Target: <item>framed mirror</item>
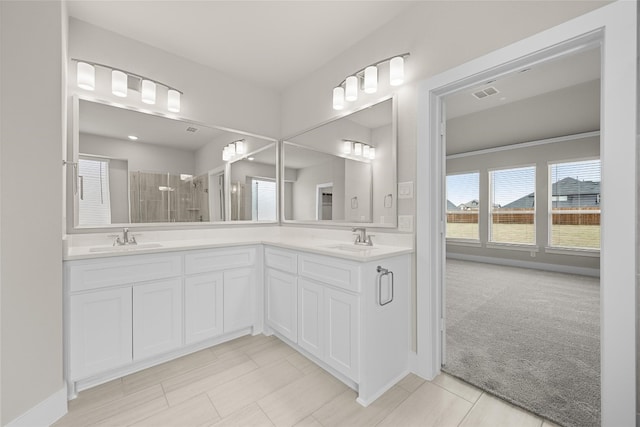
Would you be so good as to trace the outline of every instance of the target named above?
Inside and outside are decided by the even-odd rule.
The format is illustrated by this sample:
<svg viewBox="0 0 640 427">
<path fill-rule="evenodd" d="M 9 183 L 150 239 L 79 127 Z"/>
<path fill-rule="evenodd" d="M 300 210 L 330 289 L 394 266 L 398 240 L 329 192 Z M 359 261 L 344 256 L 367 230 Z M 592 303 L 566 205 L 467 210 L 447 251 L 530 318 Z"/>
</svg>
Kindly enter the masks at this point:
<svg viewBox="0 0 640 427">
<path fill-rule="evenodd" d="M 396 191 L 397 187 L 396 153 L 397 137 L 395 98 L 389 98 L 382 101 L 289 138 L 282 142 L 282 210 L 284 222 L 295 222 L 340 225 L 365 225 L 379 227 L 395 227 L 397 223 Z"/>
<path fill-rule="evenodd" d="M 238 221 L 247 222 L 277 222 L 276 161 L 276 140 L 237 131 L 147 113 L 89 99 L 76 99 L 77 119 L 72 150 L 73 166 L 73 228 L 95 228 L 117 226 L 183 224 L 195 224 Z"/>
</svg>

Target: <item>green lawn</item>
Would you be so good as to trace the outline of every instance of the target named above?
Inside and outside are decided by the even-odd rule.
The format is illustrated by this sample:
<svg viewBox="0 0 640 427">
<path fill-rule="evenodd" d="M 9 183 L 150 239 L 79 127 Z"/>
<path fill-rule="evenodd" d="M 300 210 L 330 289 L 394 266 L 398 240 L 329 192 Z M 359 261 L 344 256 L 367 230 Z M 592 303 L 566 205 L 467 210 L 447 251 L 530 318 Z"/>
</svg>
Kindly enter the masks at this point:
<svg viewBox="0 0 640 427">
<path fill-rule="evenodd" d="M 550 246 L 567 247 L 592 248 L 596 249 L 600 247 L 600 226 L 594 225 L 553 225 L 552 232 L 552 241 Z M 529 244 L 534 242 L 534 228 L 533 224 L 493 224 L 493 242 L 516 243 L 520 243 Z M 478 239 L 479 224 L 450 223 L 447 226 L 447 238 L 470 239 Z"/>
</svg>

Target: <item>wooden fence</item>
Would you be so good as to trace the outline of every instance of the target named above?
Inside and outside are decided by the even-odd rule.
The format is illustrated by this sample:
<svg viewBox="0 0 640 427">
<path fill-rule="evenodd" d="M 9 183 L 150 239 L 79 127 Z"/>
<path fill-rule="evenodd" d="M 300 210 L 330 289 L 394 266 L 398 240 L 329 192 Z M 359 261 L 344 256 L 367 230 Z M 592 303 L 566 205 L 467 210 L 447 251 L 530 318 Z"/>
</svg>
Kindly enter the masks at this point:
<svg viewBox="0 0 640 427">
<path fill-rule="evenodd" d="M 553 217 L 553 225 L 600 225 L 600 208 L 564 208 L 554 210 Z M 533 224 L 534 220 L 534 215 L 530 209 L 495 209 L 492 215 L 494 224 Z M 458 212 L 447 212 L 447 223 L 471 224 L 478 223 L 478 211 L 462 211 Z"/>
</svg>

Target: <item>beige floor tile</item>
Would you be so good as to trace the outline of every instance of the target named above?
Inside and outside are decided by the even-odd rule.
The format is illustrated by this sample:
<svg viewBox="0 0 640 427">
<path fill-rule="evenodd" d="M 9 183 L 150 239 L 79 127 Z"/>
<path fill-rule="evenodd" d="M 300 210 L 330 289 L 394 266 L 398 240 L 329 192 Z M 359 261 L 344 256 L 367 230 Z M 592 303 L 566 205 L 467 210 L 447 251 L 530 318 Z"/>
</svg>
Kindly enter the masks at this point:
<svg viewBox="0 0 640 427">
<path fill-rule="evenodd" d="M 345 385 L 323 371 L 315 371 L 293 382 L 271 394 L 259 400 L 258 404 L 276 426 L 291 426 L 306 417 L 336 396 L 347 389 Z"/>
<path fill-rule="evenodd" d="M 212 347 L 211 350 L 214 355 L 219 357 L 223 354 L 234 350 L 238 350 L 242 352 L 253 347 L 263 345 L 264 343 L 276 340 L 276 338 L 272 336 L 256 335 L 257 336 L 247 335 L 231 341 Z"/>
<path fill-rule="evenodd" d="M 121 419 L 129 422 L 133 422 L 152 415 L 154 411 L 165 409 L 167 405 L 161 385 L 157 385 L 138 392 L 120 397 L 100 406 L 88 406 L 84 408 L 75 410 L 71 410 L 61 419 L 54 425 L 58 427 L 67 426 L 74 426 L 72 427 L 93 425 L 116 416 L 121 416 Z M 121 425 L 127 422 L 121 421 Z"/>
<path fill-rule="evenodd" d="M 440 373 L 432 382 L 457 395 L 472 403 L 475 403 L 483 393 L 481 390 L 465 382 L 444 373 Z"/>
<path fill-rule="evenodd" d="M 411 373 L 406 376 L 400 381 L 396 384 L 411 393 L 420 387 L 425 381 L 424 379 L 412 373 Z"/>
<path fill-rule="evenodd" d="M 76 398 L 68 402 L 68 407 L 69 411 L 74 411 L 84 409 L 90 407 L 94 407 L 103 405 L 124 395 L 124 389 L 121 378 L 94 387 L 84 391 L 80 392 Z"/>
<path fill-rule="evenodd" d="M 208 392 L 209 397 L 217 410 L 223 418 L 273 392 L 303 376 L 304 374 L 287 361 L 284 360 L 252 371 L 234 380 L 221 385 Z"/>
<path fill-rule="evenodd" d="M 235 412 L 229 416 L 214 424 L 215 427 L 260 427 L 273 427 L 273 424 L 267 416 L 256 403 L 253 403 Z"/>
<path fill-rule="evenodd" d="M 319 366 L 309 359 L 298 352 L 295 352 L 285 358 L 289 362 L 298 369 L 306 374 L 321 369 Z"/>
<path fill-rule="evenodd" d="M 221 419 L 206 394 L 202 394 L 180 404 L 155 413 L 153 416 L 146 418 L 139 422 L 133 425 L 136 427 L 178 427 L 188 426 L 193 427 L 204 426 L 208 426 Z"/>
<path fill-rule="evenodd" d="M 381 426 L 415 426 L 426 427 L 433 426 L 442 427 L 457 426 L 472 407 L 471 403 L 429 382 L 425 382 L 413 393 L 397 407 L 378 425 Z"/>
<path fill-rule="evenodd" d="M 128 425 L 147 418 L 168 408 L 166 399 L 163 397 L 154 399 L 127 410 L 121 410 L 116 414 L 97 423 L 90 425 L 93 427 L 119 427 Z"/>
<path fill-rule="evenodd" d="M 410 395 L 411 393 L 397 386 L 392 388 L 366 408 L 356 402 L 357 394 L 352 390 L 348 390 L 342 393 L 313 413 L 313 417 L 323 425 L 328 426 L 373 426 L 383 419 L 394 409 Z"/>
<path fill-rule="evenodd" d="M 560 426 L 549 421 L 545 420 L 544 419 L 542 426 L 543 427 L 560 427 Z"/>
<path fill-rule="evenodd" d="M 323 425 L 316 420 L 312 415 L 310 415 L 294 425 L 294 427 L 323 427 Z"/>
<path fill-rule="evenodd" d="M 541 419 L 531 414 L 513 406 L 501 400 L 484 393 L 479 399 L 460 426 L 471 427 L 509 427 L 513 426 L 524 427 L 541 427 L 542 423 Z"/>
<path fill-rule="evenodd" d="M 166 397 L 170 406 L 176 405 L 197 395 L 211 390 L 226 382 L 234 380 L 245 374 L 258 368 L 256 364 L 246 356 L 231 359 L 223 358 L 202 368 L 200 368 L 190 371 L 182 375 L 170 378 L 162 383 Z"/>
<path fill-rule="evenodd" d="M 288 345 L 279 340 L 274 340 L 270 342 L 267 342 L 260 346 L 249 348 L 246 350 L 246 354 L 260 366 L 265 366 L 274 362 L 281 360 L 294 353 L 294 350 Z"/>
<path fill-rule="evenodd" d="M 168 362 L 140 371 L 122 378 L 125 393 L 131 393 L 161 382 L 166 379 L 206 365 L 215 361 L 216 357 L 209 348 L 190 354 Z"/>
</svg>

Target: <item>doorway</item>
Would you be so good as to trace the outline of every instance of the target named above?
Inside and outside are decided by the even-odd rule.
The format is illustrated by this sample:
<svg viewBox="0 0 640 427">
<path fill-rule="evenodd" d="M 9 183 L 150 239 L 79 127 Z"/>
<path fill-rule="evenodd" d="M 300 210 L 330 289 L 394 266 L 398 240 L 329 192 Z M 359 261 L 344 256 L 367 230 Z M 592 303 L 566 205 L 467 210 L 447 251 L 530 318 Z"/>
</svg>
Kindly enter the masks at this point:
<svg viewBox="0 0 640 427">
<path fill-rule="evenodd" d="M 444 214 L 444 147 L 441 143 L 441 125 L 443 117 L 442 97 L 455 91 L 569 51 L 591 42 L 603 43 L 602 130 L 601 141 L 602 171 L 608 197 L 603 200 L 601 278 L 601 330 L 602 344 L 601 359 L 602 425 L 633 425 L 635 421 L 635 296 L 636 238 L 635 209 L 637 197 L 634 180 L 628 180 L 629 173 L 636 170 L 635 128 L 636 112 L 636 5 L 632 2 L 617 2 L 429 79 L 420 86 L 418 116 L 425 118 L 418 123 L 418 160 L 430 167 L 418 169 L 418 186 L 423 189 L 417 195 L 418 218 L 416 267 L 417 271 L 417 354 L 414 371 L 427 378 L 433 378 L 440 372 L 441 358 L 442 302 L 442 287 L 445 261 Z"/>
</svg>

